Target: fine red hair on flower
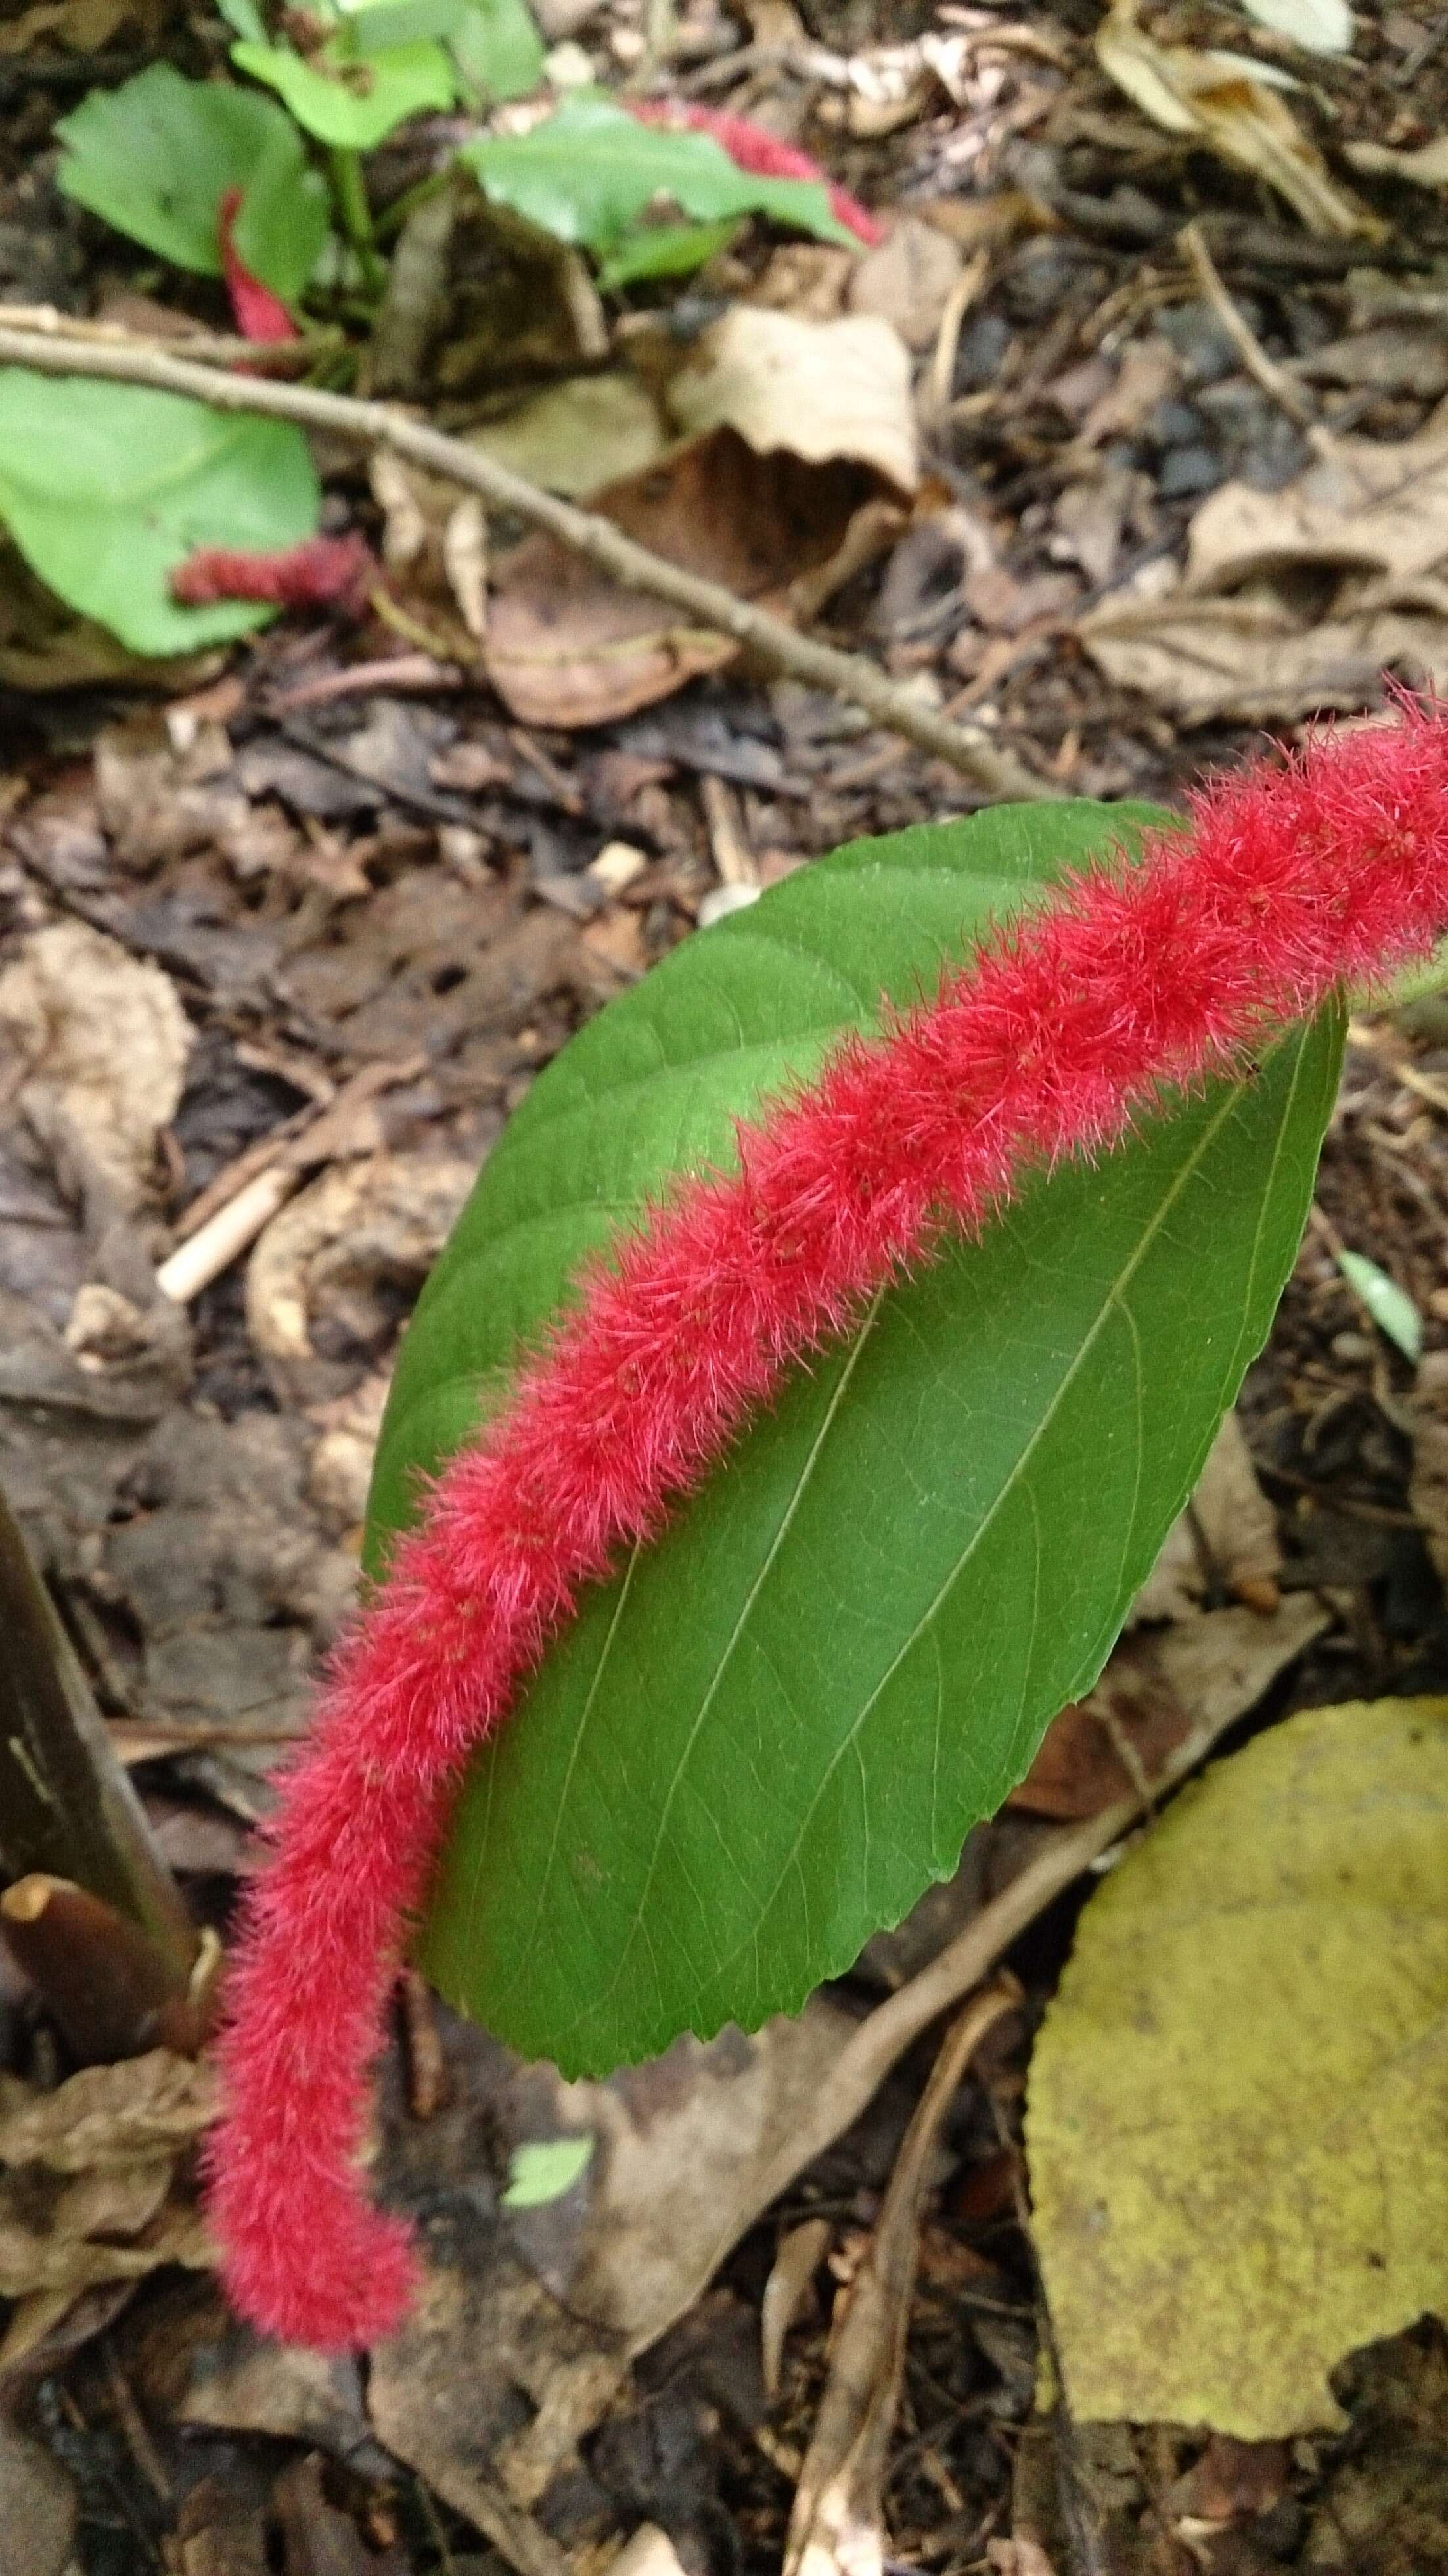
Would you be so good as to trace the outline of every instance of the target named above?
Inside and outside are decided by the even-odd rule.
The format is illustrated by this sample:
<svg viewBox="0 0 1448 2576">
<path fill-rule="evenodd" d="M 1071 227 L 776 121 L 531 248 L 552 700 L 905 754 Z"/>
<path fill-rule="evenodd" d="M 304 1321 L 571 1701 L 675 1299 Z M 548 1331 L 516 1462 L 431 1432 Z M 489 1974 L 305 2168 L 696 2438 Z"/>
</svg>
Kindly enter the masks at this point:
<svg viewBox="0 0 1448 2576">
<path fill-rule="evenodd" d="M 218 243 L 224 276 L 238 333 L 256 343 L 277 344 L 294 342 L 301 336 L 294 318 L 282 300 L 249 270 L 234 243 L 234 233 L 244 200 L 241 187 L 233 187 L 224 192 L 218 207 Z"/>
<path fill-rule="evenodd" d="M 1268 1029 L 1424 950 L 1448 919 L 1448 722 L 1410 709 L 1395 725 L 1321 741 L 1283 770 L 1253 769 L 1194 799 L 1190 830 L 1155 835 L 1140 866 L 1116 860 L 1068 882 L 1050 908 L 992 933 L 928 1003 L 889 1021 L 878 1040 L 846 1039 L 817 1079 L 740 1130 L 738 1173 L 689 1179 L 585 1276 L 580 1301 L 521 1374 L 510 1406 L 439 1477 L 425 1515 L 335 1662 L 312 1744 L 285 1781 L 268 1860 L 251 1889 L 220 2050 L 225 2110 L 210 2151 L 210 2205 L 229 2293 L 248 2319 L 286 2338 L 333 2349 L 368 2344 L 400 2323 L 417 2277 L 406 2225 L 370 2205 L 357 2162 L 368 2118 L 368 2079 L 400 1954 L 464 1768 L 578 1600 L 634 1539 L 651 1537 L 807 1351 L 847 1329 L 871 1294 L 954 1232 L 984 1226 L 1034 1167 L 1108 1146 L 1169 1086 L 1237 1066 Z"/>
<path fill-rule="evenodd" d="M 883 227 L 851 193 L 832 181 L 812 156 L 769 132 L 755 121 L 736 114 L 676 100 L 645 101 L 631 100 L 624 102 L 639 121 L 655 126 L 701 132 L 716 140 L 736 166 L 754 176 L 822 182 L 827 187 L 831 214 L 869 248 L 879 245 L 885 238 Z"/>
</svg>

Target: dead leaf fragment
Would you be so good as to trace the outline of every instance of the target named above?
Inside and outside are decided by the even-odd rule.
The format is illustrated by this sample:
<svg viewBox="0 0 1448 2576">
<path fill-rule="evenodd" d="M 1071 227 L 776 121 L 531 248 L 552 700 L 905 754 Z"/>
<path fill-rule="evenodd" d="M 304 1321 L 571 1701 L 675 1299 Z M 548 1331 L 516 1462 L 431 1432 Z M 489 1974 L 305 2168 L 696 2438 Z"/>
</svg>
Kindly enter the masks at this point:
<svg viewBox="0 0 1448 2576">
<path fill-rule="evenodd" d="M 1350 52 L 1353 40 L 1353 17 L 1347 0 L 1241 0 L 1247 14 L 1259 24 L 1310 52 L 1328 55 Z"/>
<path fill-rule="evenodd" d="M 666 401 L 686 440 L 646 470 L 611 483 L 593 495 L 594 507 L 650 550 L 748 600 L 766 601 L 779 613 L 805 617 L 898 531 L 898 520 L 881 517 L 917 490 L 920 470 L 907 350 L 891 326 L 865 314 L 821 323 L 754 305 L 740 305 L 700 338 L 688 362 L 670 379 Z M 497 565 L 482 658 L 493 685 L 522 720 L 560 726 L 594 725 L 636 711 L 734 658 L 739 648 L 715 629 L 695 627 L 541 533 L 526 539 Z"/>
<path fill-rule="evenodd" d="M 1382 238 L 1386 228 L 1369 211 L 1338 186 L 1281 95 L 1279 81 L 1261 64 L 1230 52 L 1159 44 L 1138 24 L 1139 0 L 1116 0 L 1094 41 L 1101 70 L 1154 122 L 1168 132 L 1192 138 L 1275 189 L 1314 234 L 1343 238 L 1359 234 Z"/>
<path fill-rule="evenodd" d="M 855 263 L 849 281 L 847 299 L 851 313 L 874 316 L 888 323 L 911 351 L 924 351 L 933 345 L 941 318 L 964 265 L 964 255 L 941 229 L 912 215 L 897 220 L 885 242 Z"/>
<path fill-rule="evenodd" d="M 13 2076 L 0 2076 L 0 2164 L 16 2169 L 38 2164 L 55 2173 L 78 2174 L 145 2163 L 190 2143 L 214 2117 L 214 2080 L 199 2062 L 160 2049 L 122 2063 L 83 2070 L 49 2093 L 36 2093 Z"/>
<path fill-rule="evenodd" d="M 754 305 L 739 305 L 705 333 L 667 391 L 670 410 L 682 429 L 696 438 L 723 427 L 734 430 L 761 457 L 780 451 L 817 465 L 846 461 L 870 468 L 902 495 L 913 495 L 919 485 L 920 467 L 906 347 L 898 332 L 874 313 L 857 313 L 835 321 L 816 322 Z"/>
<path fill-rule="evenodd" d="M 772 2400 L 779 2392 L 784 2345 L 792 2326 L 811 2308 L 813 2278 L 830 2245 L 833 2229 L 828 2219 L 807 2219 L 782 2237 L 763 2292 L 760 2317 L 763 2375 L 766 2392 Z"/>
<path fill-rule="evenodd" d="M 1402 150 L 1366 141 L 1346 143 L 1343 156 L 1366 175 L 1388 176 L 1427 188 L 1448 187 L 1448 135 L 1439 134 L 1415 150 Z"/>
<path fill-rule="evenodd" d="M 117 941 L 83 923 L 63 920 L 36 931 L 0 976 L 0 1037 L 29 1072 L 20 1099 L 39 1094 L 55 1105 L 79 1134 L 89 1158 L 113 1186 L 124 1207 L 142 1200 L 153 1178 L 157 1140 L 179 1104 L 192 1038 L 191 1028 L 170 980 L 159 967 L 131 956 Z"/>
<path fill-rule="evenodd" d="M 317 1357 L 312 1333 L 325 1316 L 334 1348 L 342 1338 L 355 1349 L 391 1342 L 393 1312 L 376 1301 L 401 1287 L 422 1284 L 475 1177 L 471 1166 L 455 1158 L 379 1155 L 363 1161 L 335 1164 L 288 1202 L 268 1225 L 251 1252 L 246 1285 L 248 1326 L 257 1349 L 275 1362 L 309 1361 Z"/>
<path fill-rule="evenodd" d="M 0 2527 L 4 2533 L 7 2576 L 61 2576 L 69 2564 L 78 2511 L 77 2497 L 71 2480 L 50 2451 L 0 2414 Z"/>
<path fill-rule="evenodd" d="M 1157 1781 L 1194 1728 L 1205 1721 L 1217 1729 L 1255 1706 L 1277 1676 L 1330 1624 L 1330 1613 L 1310 1595 L 1296 1594 L 1284 1599 L 1271 1617 L 1243 1607 L 1193 1613 L 1162 1631 L 1141 1630 L 1121 1642 L 1097 1685 L 1083 1700 L 1063 1709 L 1046 1733 L 1028 1774 L 1009 1799 L 1011 1807 L 1064 1820 L 1097 1815 L 1122 1797 Z"/>
<path fill-rule="evenodd" d="M 1275 1512 L 1261 1490 L 1237 1413 L 1226 1415 L 1189 1504 L 1170 1531 L 1156 1564 L 1132 1606 L 1131 1621 L 1179 1620 L 1199 1610 L 1211 1582 L 1236 1593 L 1255 1607 L 1275 1606 L 1263 1587 L 1275 1587 L 1283 1562 Z"/>
<path fill-rule="evenodd" d="M 1403 443 L 1340 439 L 1291 484 L 1273 493 L 1236 480 L 1211 493 L 1192 521 L 1185 571 L 1178 581 L 1165 566 L 1151 565 L 1137 585 L 1088 614 L 1076 629 L 1090 655 L 1116 684 L 1138 689 L 1190 725 L 1233 715 L 1250 721 L 1299 717 L 1323 708 L 1359 708 L 1388 666 L 1437 687 L 1448 677 L 1448 585 L 1440 571 L 1448 552 L 1448 434 L 1432 425 Z"/>
<path fill-rule="evenodd" d="M 596 725 L 648 706 L 702 673 L 724 667 L 739 651 L 727 636 L 689 624 L 682 614 L 623 587 L 571 550 L 540 532 L 496 562 L 483 657 L 490 681 L 523 722 L 562 726 Z M 809 575 L 826 581 L 848 549 L 854 520 L 879 504 L 879 484 L 865 468 L 846 462 L 813 466 L 788 453 L 759 457 L 734 430 L 722 429 L 687 443 L 651 470 L 594 496 L 594 505 L 643 545 L 749 599 L 789 612 L 791 583 Z"/>
</svg>

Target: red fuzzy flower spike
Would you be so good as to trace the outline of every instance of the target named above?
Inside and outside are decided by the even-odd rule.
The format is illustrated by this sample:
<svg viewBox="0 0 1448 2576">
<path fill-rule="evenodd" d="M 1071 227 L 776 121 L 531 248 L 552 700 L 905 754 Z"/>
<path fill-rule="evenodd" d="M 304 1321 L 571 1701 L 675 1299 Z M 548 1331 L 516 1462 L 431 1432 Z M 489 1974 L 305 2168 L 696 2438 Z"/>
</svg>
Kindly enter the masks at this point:
<svg viewBox="0 0 1448 2576">
<path fill-rule="evenodd" d="M 339 538 L 313 537 L 288 548 L 259 551 L 213 547 L 197 548 L 170 576 L 171 597 L 182 606 L 201 606 L 232 599 L 287 608 L 335 606 L 354 616 L 361 615 L 380 572 L 363 537 L 353 533 Z"/>
<path fill-rule="evenodd" d="M 234 232 L 243 202 L 243 190 L 235 186 L 223 194 L 218 209 L 218 242 L 224 275 L 238 332 L 245 338 L 260 343 L 275 344 L 296 341 L 301 335 L 288 307 L 246 267 L 234 244 Z"/>
<path fill-rule="evenodd" d="M 417 2277 L 406 2225 L 369 2204 L 357 2161 L 368 2119 L 368 2077 L 405 1938 L 468 1759 L 497 1725 L 580 1595 L 699 1482 L 803 1355 L 847 1329 L 870 1295 L 957 1233 L 983 1227 L 1035 1167 L 1109 1145 L 1170 1086 L 1236 1067 L 1266 1032 L 1354 982 L 1421 955 L 1448 920 L 1448 721 L 1410 710 L 1395 725 L 1322 741 L 1282 771 L 1259 766 L 1195 799 L 1189 831 L 1155 835 L 1140 866 L 1107 863 L 1067 884 L 1053 906 L 988 936 L 930 1002 L 838 1047 L 820 1076 L 739 1131 L 739 1174 L 688 1179 L 584 1277 L 581 1299 L 522 1374 L 509 1407 L 438 1478 L 423 1524 L 398 1546 L 391 1575 L 337 1657 L 312 1745 L 285 1781 L 268 1862 L 252 1886 L 220 2051 L 225 2110 L 210 2151 L 210 2205 L 230 2294 L 249 2320 L 285 2338 L 335 2349 L 368 2344 L 400 2323 Z"/>
<path fill-rule="evenodd" d="M 628 101 L 631 114 L 648 125 L 702 132 L 715 139 L 738 168 L 755 176 L 823 182 L 827 187 L 833 217 L 868 247 L 878 246 L 885 238 L 883 228 L 851 193 L 827 179 L 827 175 L 808 153 L 781 140 L 751 119 L 695 104 L 672 101 Z"/>
</svg>

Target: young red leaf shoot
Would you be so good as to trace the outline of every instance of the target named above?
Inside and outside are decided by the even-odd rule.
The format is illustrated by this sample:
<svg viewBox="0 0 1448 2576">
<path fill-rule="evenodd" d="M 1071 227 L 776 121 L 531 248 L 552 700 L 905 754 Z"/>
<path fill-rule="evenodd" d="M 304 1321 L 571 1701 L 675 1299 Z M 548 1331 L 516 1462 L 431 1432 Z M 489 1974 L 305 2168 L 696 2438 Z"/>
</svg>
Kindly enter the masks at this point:
<svg viewBox="0 0 1448 2576">
<path fill-rule="evenodd" d="M 806 1353 L 848 1329 L 872 1294 L 958 1233 L 981 1229 L 1035 1169 L 1109 1146 L 1170 1087 L 1238 1069 L 1267 1033 L 1355 983 L 1421 955 L 1448 921 L 1448 721 L 1408 708 L 1393 725 L 1321 740 L 1284 768 L 1258 766 L 1194 798 L 1189 828 L 1155 834 L 1140 865 L 1111 861 L 1066 883 L 1050 906 L 989 935 L 929 1002 L 839 1046 L 819 1077 L 740 1129 L 737 1172 L 685 1179 L 582 1280 L 580 1300 L 520 1374 L 510 1405 L 438 1477 L 425 1514 L 335 1661 L 312 1743 L 285 1781 L 266 1863 L 251 1890 L 220 2051 L 225 2109 L 211 2148 L 210 2204 L 230 2294 L 249 2320 L 287 2339 L 334 2349 L 368 2344 L 400 2323 L 417 2277 L 406 2225 L 371 2205 L 357 2164 L 369 2110 L 369 2079 L 399 1958 L 463 1771 L 578 1600 L 634 1540 L 650 1538 Z"/>
</svg>

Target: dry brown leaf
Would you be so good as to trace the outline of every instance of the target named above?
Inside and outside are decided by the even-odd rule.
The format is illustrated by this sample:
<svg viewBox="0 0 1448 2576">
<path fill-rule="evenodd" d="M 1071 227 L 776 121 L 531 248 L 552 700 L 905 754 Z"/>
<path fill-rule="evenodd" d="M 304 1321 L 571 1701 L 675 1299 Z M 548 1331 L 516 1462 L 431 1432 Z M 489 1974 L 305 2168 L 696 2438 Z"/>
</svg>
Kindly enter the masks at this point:
<svg viewBox="0 0 1448 2576">
<path fill-rule="evenodd" d="M 1093 1692 L 1059 1714 L 1047 1733 L 1024 1782 L 1011 1794 L 1010 1806 L 1064 1821 L 1095 1816 L 1142 1784 L 1158 1780 L 1176 1752 L 1199 1724 L 1224 1725 L 1252 1708 L 1276 1678 L 1330 1623 L 1330 1615 L 1313 1596 L 1290 1595 L 1270 1617 L 1242 1607 L 1200 1613 L 1160 1632 L 1143 1631 L 1121 1642 Z"/>
<path fill-rule="evenodd" d="M 389 1325 L 374 1307 L 379 1284 L 392 1292 L 401 1281 L 421 1285 L 473 1183 L 473 1167 L 456 1158 L 381 1154 L 364 1161 L 335 1164 L 290 1201 L 268 1224 L 249 1257 L 246 1288 L 248 1326 L 257 1350 L 276 1362 L 313 1360 L 312 1320 L 321 1312 L 355 1344 L 388 1337 Z"/>
<path fill-rule="evenodd" d="M 482 649 L 488 676 L 513 713 L 526 722 L 572 727 L 605 722 L 652 704 L 697 675 L 725 666 L 739 649 L 718 632 L 689 625 L 679 613 L 622 586 L 549 536 L 537 533 L 495 564 L 487 639 Z M 879 491 L 866 469 L 846 463 L 814 467 L 784 453 L 761 459 L 730 429 L 682 446 L 667 462 L 596 495 L 594 504 L 638 542 L 744 598 L 787 609 L 789 582 L 835 564 L 856 515 Z"/>
<path fill-rule="evenodd" d="M 791 313 L 801 318 L 817 321 L 837 320 L 843 311 L 852 275 L 858 263 L 858 253 L 831 244 L 806 241 L 787 241 L 778 245 L 744 299 L 752 305 Z"/>
<path fill-rule="evenodd" d="M 1224 51 L 1158 44 L 1138 23 L 1139 0 L 1116 0 L 1094 41 L 1099 66 L 1135 104 L 1163 130 L 1196 140 L 1233 165 L 1268 183 L 1291 206 L 1311 232 L 1329 237 L 1384 236 L 1386 227 L 1336 183 L 1282 96 L 1280 88 L 1297 86 L 1251 58 Z"/>
<path fill-rule="evenodd" d="M 857 314 L 830 322 L 816 322 L 754 305 L 738 305 L 701 336 L 688 362 L 667 389 L 669 407 L 682 430 L 695 438 L 722 428 L 733 429 L 760 457 L 782 452 L 818 466 L 847 461 L 869 468 L 904 497 L 919 487 L 920 465 L 907 351 L 898 332 L 875 314 Z"/>
<path fill-rule="evenodd" d="M 20 1099 L 42 1098 L 60 1111 L 125 1207 L 140 1202 L 153 1178 L 158 1138 L 179 1104 L 192 1038 L 191 1028 L 171 981 L 156 965 L 132 957 L 117 941 L 84 923 L 64 920 L 35 932 L 0 976 L 0 1029 L 9 1058 L 29 1068 Z"/>
<path fill-rule="evenodd" d="M 1115 382 L 1090 405 L 1081 422 L 1079 437 L 1088 448 L 1121 436 L 1135 437 L 1158 403 L 1180 392 L 1182 381 L 1181 360 L 1161 335 L 1153 333 L 1128 344 Z"/>
<path fill-rule="evenodd" d="M 216 2254 L 199 2211 L 182 2201 L 168 2207 L 140 2244 L 66 2237 L 52 2224 L 31 2230 L 12 2217 L 0 2200 L 0 2297 L 21 2299 L 43 2294 L 68 2300 L 88 2290 L 113 2282 L 141 2280 L 167 2264 L 200 2270 L 210 2269 Z"/>
<path fill-rule="evenodd" d="M 1437 687 L 1448 674 L 1448 433 L 1432 426 L 1402 443 L 1338 440 L 1291 485 L 1272 493 L 1235 481 L 1211 494 L 1192 522 L 1185 573 L 1176 581 L 1167 566 L 1154 565 L 1139 584 L 1086 616 L 1077 630 L 1088 651 L 1114 682 L 1139 689 L 1188 724 L 1233 715 L 1249 720 L 1293 718 L 1327 707 L 1359 707 L 1386 665 L 1400 664 Z M 1332 594 L 1324 603 L 1319 582 L 1332 575 Z"/>
<path fill-rule="evenodd" d="M 167 2263 L 204 2270 L 213 2259 L 204 2223 L 189 2194 L 170 2197 L 177 2160 L 214 2113 L 212 2080 L 194 2061 L 157 2049 L 147 2056 L 83 2071 L 49 2093 L 36 2093 L 12 2076 L 0 2079 L 0 2294 L 22 2303 L 7 2332 L 0 2360 L 8 2367 L 62 2320 L 74 2299 L 104 2287 L 141 2280 Z"/>
<path fill-rule="evenodd" d="M 911 351 L 923 351 L 933 346 L 944 311 L 964 267 L 964 255 L 941 229 L 914 216 L 903 216 L 895 223 L 886 241 L 857 262 L 850 275 L 846 300 L 852 313 L 874 316 L 888 323 Z"/>
<path fill-rule="evenodd" d="M 867 504 L 897 505 L 919 487 L 919 462 L 908 353 L 896 332 L 869 315 L 818 323 L 760 306 L 738 306 L 705 334 L 670 383 L 666 400 L 687 441 L 648 470 L 616 481 L 594 496 L 594 506 L 649 549 L 741 596 L 804 617 L 897 531 L 899 519 L 856 521 Z M 596 724 L 636 711 L 734 658 L 738 648 L 715 630 L 698 628 L 638 592 L 630 591 L 550 537 L 536 533 L 498 564 L 483 657 L 489 677 L 512 711 L 527 721 L 566 726 Z"/>
<path fill-rule="evenodd" d="M 1275 1605 L 1262 1597 L 1261 1586 L 1275 1584 L 1283 1563 L 1274 1510 L 1261 1490 L 1236 1411 L 1226 1415 L 1190 1502 L 1169 1533 L 1155 1567 L 1135 1599 L 1130 1616 L 1132 1621 L 1179 1620 L 1199 1611 L 1210 1580 L 1263 1608 Z"/>
<path fill-rule="evenodd" d="M 442 538 L 442 559 L 449 586 L 469 635 L 480 642 L 486 631 L 488 551 L 486 516 L 481 498 L 470 495 L 457 502 L 447 517 Z"/>
<path fill-rule="evenodd" d="M 214 2117 L 214 2083 L 209 2070 L 195 2061 L 161 2049 L 114 2065 L 84 2069 L 50 2092 L 37 2094 L 13 2076 L 0 2076 L 0 2163 L 10 2168 L 41 2167 L 58 2174 L 76 2174 L 148 2163 L 193 2141 Z"/>
<path fill-rule="evenodd" d="M 7 28 L 0 28 L 0 55 L 22 54 L 48 36 L 74 52 L 91 53 L 107 46 L 128 20 L 143 15 L 155 23 L 157 12 L 154 0 L 144 10 L 132 0 L 38 0 Z"/>
</svg>

